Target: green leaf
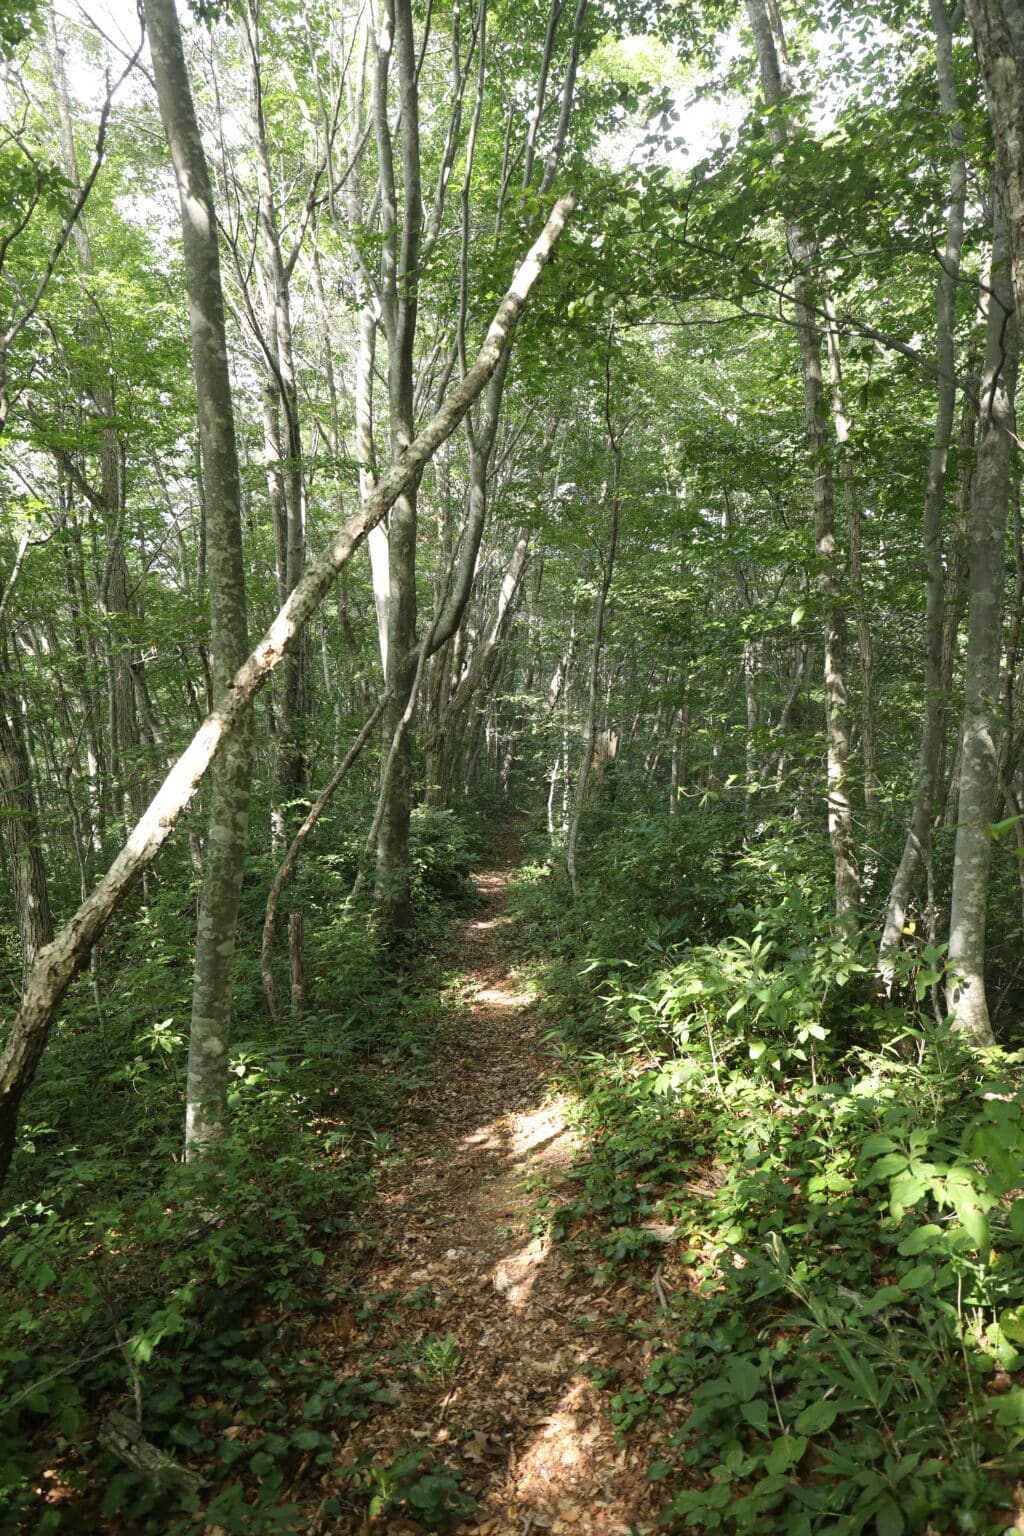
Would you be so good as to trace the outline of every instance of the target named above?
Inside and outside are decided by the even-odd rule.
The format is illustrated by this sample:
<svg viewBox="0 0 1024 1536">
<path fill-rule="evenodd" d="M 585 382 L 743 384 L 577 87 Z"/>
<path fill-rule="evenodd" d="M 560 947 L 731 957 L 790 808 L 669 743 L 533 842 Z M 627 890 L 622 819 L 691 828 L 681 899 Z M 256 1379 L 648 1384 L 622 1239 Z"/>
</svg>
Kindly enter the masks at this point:
<svg viewBox="0 0 1024 1536">
<path fill-rule="evenodd" d="M 1024 1389 L 1018 1388 L 998 1397 L 987 1399 L 987 1406 L 992 1413 L 996 1424 L 1005 1428 L 1024 1426 Z"/>
<path fill-rule="evenodd" d="M 932 1247 L 937 1239 L 942 1237 L 942 1229 L 933 1222 L 914 1229 L 899 1245 L 898 1252 L 905 1257 L 914 1257 Z"/>
<path fill-rule="evenodd" d="M 901 1536 L 905 1528 L 904 1517 L 898 1505 L 890 1500 L 881 1506 L 876 1515 L 876 1524 L 877 1536 Z"/>
<path fill-rule="evenodd" d="M 914 1266 L 907 1274 L 900 1276 L 900 1283 L 906 1290 L 918 1290 L 929 1284 L 934 1280 L 935 1272 L 933 1265 L 924 1262 Z"/>
<path fill-rule="evenodd" d="M 777 1475 L 784 1473 L 800 1461 L 807 1449 L 807 1438 L 801 1435 L 781 1435 L 774 1443 L 765 1460 L 765 1467 L 770 1474 Z"/>
<path fill-rule="evenodd" d="M 741 1413 L 745 1421 L 761 1433 L 767 1434 L 769 1429 L 769 1416 L 768 1403 L 763 1399 L 759 1398 L 741 1404 Z"/>
<path fill-rule="evenodd" d="M 999 1326 L 1004 1336 L 1014 1344 L 1024 1344 L 1024 1305 L 1017 1306 L 1005 1309 L 999 1316 Z"/>
<path fill-rule="evenodd" d="M 986 830 L 990 838 L 998 839 L 1024 819 L 1020 813 L 999 822 L 989 824 Z"/>
<path fill-rule="evenodd" d="M 991 1246 L 988 1218 L 981 1206 L 973 1202 L 965 1201 L 957 1204 L 957 1213 L 963 1228 L 975 1249 L 980 1253 L 986 1254 Z"/>
<path fill-rule="evenodd" d="M 825 1432 L 831 1427 L 838 1415 L 838 1409 L 835 1403 L 829 1400 L 822 1400 L 805 1407 L 794 1421 L 794 1427 L 800 1435 L 815 1435 Z"/>
<path fill-rule="evenodd" d="M 728 1371 L 728 1381 L 737 1401 L 741 1403 L 748 1403 L 761 1389 L 763 1382 L 761 1374 L 750 1362 L 741 1359 L 733 1362 Z"/>
<path fill-rule="evenodd" d="M 647 1477 L 649 1481 L 654 1482 L 662 1481 L 667 1477 L 671 1475 L 674 1469 L 671 1464 L 663 1461 L 652 1463 L 647 1470 Z"/>
<path fill-rule="evenodd" d="M 864 1141 L 861 1150 L 863 1157 L 870 1157 L 877 1156 L 883 1153 L 894 1151 L 898 1144 L 885 1134 L 873 1134 Z"/>
<path fill-rule="evenodd" d="M 869 1298 L 861 1309 L 863 1315 L 870 1316 L 897 1302 L 906 1299 L 906 1291 L 899 1286 L 888 1285 L 882 1287 Z"/>
<path fill-rule="evenodd" d="M 881 1157 L 872 1168 L 869 1176 L 870 1182 L 879 1182 L 907 1169 L 910 1161 L 904 1152 L 894 1152 Z"/>
</svg>

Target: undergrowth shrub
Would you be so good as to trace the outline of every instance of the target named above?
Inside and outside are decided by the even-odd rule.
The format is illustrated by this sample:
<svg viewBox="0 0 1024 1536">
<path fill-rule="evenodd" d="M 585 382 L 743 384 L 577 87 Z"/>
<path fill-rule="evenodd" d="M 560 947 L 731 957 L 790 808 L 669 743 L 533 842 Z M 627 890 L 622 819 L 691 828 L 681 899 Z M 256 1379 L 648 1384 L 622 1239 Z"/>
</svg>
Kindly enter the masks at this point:
<svg viewBox="0 0 1024 1536">
<path fill-rule="evenodd" d="M 454 812 L 421 805 L 413 809 L 410 827 L 410 856 L 414 897 L 428 902 L 445 901 L 464 901 L 472 895 L 470 872 L 472 858 L 469 839 L 461 822 Z"/>
<path fill-rule="evenodd" d="M 325 1137 L 321 1126 L 299 1136 L 283 1096 L 262 1091 L 238 1106 L 233 1134 L 209 1161 L 168 1169 L 157 1191 L 148 1186 L 143 1171 L 100 1154 L 38 1198 L 21 1201 L 4 1218 L 0 1248 L 8 1304 L 0 1329 L 5 1388 L 0 1410 L 1 1505 L 13 1513 L 8 1529 L 61 1530 L 59 1489 L 93 1490 L 104 1519 L 122 1513 L 138 1519 L 166 1507 L 168 1489 L 121 1466 L 100 1448 L 104 1417 L 112 1407 L 141 1418 L 146 1438 L 176 1460 L 198 1455 L 204 1462 L 218 1450 L 216 1439 L 197 1428 L 214 1397 L 224 1405 L 234 1396 L 252 1412 L 251 1379 L 271 1374 L 256 1358 L 278 1340 L 284 1316 L 316 1306 L 314 1275 L 322 1272 L 326 1246 L 346 1230 L 355 1198 L 366 1191 L 367 1170 L 352 1158 L 352 1137 Z M 278 1366 L 287 1377 L 292 1366 L 285 1352 Z"/>
<path fill-rule="evenodd" d="M 658 1290 L 659 1306 L 631 1325 L 645 1366 L 599 1381 L 623 1437 L 640 1423 L 657 1425 L 663 1448 L 648 1475 L 663 1491 L 667 1529 L 805 1536 L 998 1531 L 1012 1521 L 1024 1444 L 1024 1222 L 1021 1058 L 997 1052 L 980 1055 L 929 1016 L 928 992 L 944 976 L 942 951 L 914 940 L 901 962 L 893 1003 L 879 996 L 871 951 L 832 927 L 828 882 L 780 839 L 768 839 L 714 875 L 730 905 L 693 940 L 664 944 L 665 924 L 651 926 L 641 883 L 606 859 L 584 902 L 574 942 L 556 960 L 552 1039 L 566 1074 L 582 1095 L 581 1119 L 591 1137 L 576 1196 L 557 1212 L 555 1231 L 601 1284 L 615 1285 L 624 1269 Z M 521 925 L 550 923 L 557 885 L 536 878 L 517 899 Z M 627 890 L 640 892 L 628 921 Z"/>
<path fill-rule="evenodd" d="M 69 1001 L 29 1098 L 0 1235 L 0 1530 L 54 1532 L 122 1526 L 140 1531 L 194 1533 L 213 1526 L 248 1536 L 294 1529 L 299 1513 L 288 1492 L 298 1475 L 335 1474 L 339 1423 L 368 1415 L 387 1396 L 370 1372 L 341 1381 L 302 1336 L 305 1321 L 336 1297 L 324 1279 L 328 1254 L 335 1260 L 368 1217 L 375 1163 L 390 1151 L 387 1129 L 407 1116 L 408 1100 L 427 1075 L 443 1018 L 438 971 L 420 954 L 399 965 L 363 912 L 342 913 L 356 864 L 346 843 L 324 860 L 308 852 L 288 897 L 314 916 L 306 931 L 311 1004 L 303 1018 L 273 1025 L 263 1012 L 257 955 L 269 861 L 254 861 L 243 899 L 230 1075 L 231 1134 L 207 1162 L 179 1163 L 196 893 L 189 881 L 155 880 L 104 948 L 93 987 L 79 986 Z M 453 815 L 417 812 L 412 854 L 423 933 L 468 887 L 468 841 Z M 463 1497 L 442 1468 L 408 1466 L 387 1498 L 437 1521 Z M 146 1476 L 103 1446 L 111 1413 L 123 1413 L 171 1467 L 166 1476 Z M 189 1493 L 174 1475 L 174 1466 L 201 1471 L 206 1487 Z M 355 1479 L 352 1496 L 364 1509 L 375 1490 Z"/>
</svg>

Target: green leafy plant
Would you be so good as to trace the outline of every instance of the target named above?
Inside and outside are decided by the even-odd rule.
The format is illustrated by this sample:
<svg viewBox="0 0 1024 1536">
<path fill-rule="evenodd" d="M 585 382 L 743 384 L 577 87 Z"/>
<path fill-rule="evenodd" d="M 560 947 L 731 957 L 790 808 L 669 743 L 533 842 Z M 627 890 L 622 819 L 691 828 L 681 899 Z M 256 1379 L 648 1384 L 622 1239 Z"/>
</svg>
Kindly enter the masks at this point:
<svg viewBox="0 0 1024 1536">
<path fill-rule="evenodd" d="M 374 1491 L 370 1497 L 368 1513 L 371 1519 L 401 1511 L 409 1513 L 428 1530 L 443 1530 L 454 1521 L 472 1512 L 476 1501 L 461 1491 L 459 1474 L 442 1463 L 435 1462 L 423 1448 L 418 1447 L 400 1455 L 395 1461 L 383 1467 L 371 1465 L 365 1469 L 366 1482 Z"/>
</svg>

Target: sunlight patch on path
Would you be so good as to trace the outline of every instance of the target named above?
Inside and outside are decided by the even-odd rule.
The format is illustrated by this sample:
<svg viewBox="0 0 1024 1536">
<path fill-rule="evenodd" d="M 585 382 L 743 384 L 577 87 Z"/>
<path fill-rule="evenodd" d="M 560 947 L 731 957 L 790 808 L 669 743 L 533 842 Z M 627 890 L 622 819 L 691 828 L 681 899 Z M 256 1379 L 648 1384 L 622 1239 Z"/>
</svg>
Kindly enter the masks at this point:
<svg viewBox="0 0 1024 1536">
<path fill-rule="evenodd" d="M 521 1157 L 536 1153 L 543 1148 L 553 1150 L 553 1143 L 557 1140 L 570 1135 L 566 1117 L 569 1109 L 576 1102 L 573 1096 L 562 1094 L 548 1104 L 537 1109 L 512 1116 L 510 1120 L 512 1151 L 515 1156 Z"/>
<path fill-rule="evenodd" d="M 521 1252 L 498 1261 L 491 1273 L 491 1280 L 495 1290 L 506 1299 L 512 1307 L 523 1308 L 528 1302 L 539 1268 L 549 1256 L 551 1244 L 549 1238 L 533 1239 Z"/>
<path fill-rule="evenodd" d="M 610 1447 L 606 1430 L 593 1411 L 592 1388 L 583 1376 L 572 1377 L 553 1411 L 536 1422 L 536 1433 L 510 1469 L 510 1482 L 488 1504 L 498 1518 L 485 1519 L 477 1529 L 486 1536 L 509 1532 L 585 1532 L 587 1536 L 648 1536 L 655 1524 L 621 1517 L 630 1511 L 623 1508 L 622 1487 L 640 1486 L 647 1480 L 626 1449 Z"/>
<path fill-rule="evenodd" d="M 474 1000 L 494 1006 L 520 1009 L 529 1006 L 535 999 L 529 992 L 513 993 L 500 988 L 480 988 L 473 993 Z"/>
</svg>

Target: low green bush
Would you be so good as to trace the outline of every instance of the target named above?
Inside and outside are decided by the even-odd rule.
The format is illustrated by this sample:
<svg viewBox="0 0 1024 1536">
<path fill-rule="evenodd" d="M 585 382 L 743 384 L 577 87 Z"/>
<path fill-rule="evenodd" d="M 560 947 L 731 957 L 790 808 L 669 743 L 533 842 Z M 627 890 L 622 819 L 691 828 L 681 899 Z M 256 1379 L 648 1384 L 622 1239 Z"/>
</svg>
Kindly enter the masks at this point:
<svg viewBox="0 0 1024 1536">
<path fill-rule="evenodd" d="M 714 874 L 730 904 L 717 937 L 713 915 L 694 939 L 664 944 L 665 925 L 651 927 L 641 884 L 604 861 L 608 908 L 624 915 L 626 887 L 640 891 L 631 919 L 615 935 L 599 909 L 605 891 L 592 885 L 575 917 L 574 937 L 547 971 L 554 983 L 551 1041 L 581 1099 L 580 1121 L 590 1140 L 574 1197 L 558 1209 L 553 1230 L 601 1285 L 648 1285 L 658 1306 L 630 1325 L 648 1363 L 641 1372 L 596 1377 L 624 1439 L 641 1423 L 657 1423 L 665 1449 L 648 1472 L 663 1494 L 665 1528 L 790 1536 L 900 1536 L 904 1532 L 996 1532 L 1011 1520 L 1024 1442 L 1024 1314 L 1019 1299 L 1024 1250 L 1022 1061 L 1011 1053 L 980 1055 L 931 1018 L 927 994 L 944 976 L 942 951 L 921 942 L 901 959 L 892 1003 L 878 991 L 870 948 L 833 929 L 827 883 L 781 842 L 767 838 Z M 533 877 L 516 899 L 523 936 L 545 934 L 560 921 L 557 882 Z"/>
</svg>

